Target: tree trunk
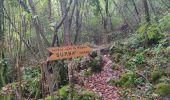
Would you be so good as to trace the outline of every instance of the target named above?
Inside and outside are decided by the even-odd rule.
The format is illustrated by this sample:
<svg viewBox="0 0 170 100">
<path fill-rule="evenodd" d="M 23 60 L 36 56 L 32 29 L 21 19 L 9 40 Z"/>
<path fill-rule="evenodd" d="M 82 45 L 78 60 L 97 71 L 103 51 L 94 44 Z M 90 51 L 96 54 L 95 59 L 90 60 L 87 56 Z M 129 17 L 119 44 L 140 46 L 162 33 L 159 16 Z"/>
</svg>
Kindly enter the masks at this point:
<svg viewBox="0 0 170 100">
<path fill-rule="evenodd" d="M 4 5 L 2 4 L 4 4 L 4 0 L 0 0 L 0 14 L 1 12 L 0 17 L 0 39 L 2 39 L 4 35 L 4 10 L 3 9 Z"/>
<path fill-rule="evenodd" d="M 102 35 L 104 36 L 102 36 L 103 40 L 103 44 L 106 44 L 108 41 L 108 35 L 107 37 L 108 29 L 108 23 L 109 13 L 108 4 L 108 0 L 104 0 L 105 2 L 105 14 L 106 14 L 104 18 L 104 24 L 103 28 L 104 26 L 104 31 Z"/>
<path fill-rule="evenodd" d="M 70 25 L 68 16 L 66 16 L 64 22 L 63 20 L 64 32 L 64 45 L 70 45 L 71 43 L 71 33 L 69 29 L 70 29 L 69 26 Z M 61 7 L 62 13 L 63 18 L 67 12 L 66 8 L 67 6 L 68 1 L 66 0 L 60 0 Z"/>
<path fill-rule="evenodd" d="M 51 4 L 51 0 L 48 0 L 48 20 L 51 21 L 51 16 L 52 12 L 51 9 L 52 11 Z"/>
<path fill-rule="evenodd" d="M 147 23 L 150 23 L 150 17 L 148 4 L 147 0 L 143 0 L 144 9 L 145 15 L 145 19 Z"/>
<path fill-rule="evenodd" d="M 45 32 L 42 26 L 42 25 L 39 20 L 36 12 L 35 6 L 32 0 L 29 0 L 29 4 L 31 8 L 33 17 L 32 19 L 33 21 L 34 26 L 35 24 L 36 34 L 39 35 L 39 39 L 41 39 L 42 37 L 43 41 L 42 40 L 38 41 L 46 44 L 46 46 L 49 46 L 49 43 L 45 35 Z"/>
<path fill-rule="evenodd" d="M 37 39 L 39 43 L 39 47 L 40 47 L 42 51 L 41 52 L 42 55 L 39 56 L 44 60 L 46 59 L 46 56 L 44 55 L 46 55 L 44 51 L 43 52 L 44 46 L 40 36 L 44 37 L 45 39 L 44 34 L 44 30 L 42 28 L 41 23 L 40 25 L 39 21 L 37 17 L 36 18 L 32 18 L 33 22 L 33 23 L 35 26 L 37 37 Z M 49 71 L 48 73 L 47 63 L 45 62 L 42 66 L 43 72 L 44 72 L 47 79 L 48 84 L 51 97 L 52 97 L 52 100 L 55 100 L 52 86 L 53 86 L 52 80 Z M 31 0 L 29 0 L 29 4 L 31 8 L 33 16 L 35 17 L 36 15 L 35 7 L 33 1 Z M 45 40 L 47 44 L 48 44 L 47 41 L 48 40 Z M 41 33 L 42 31 L 42 35 Z"/>
<path fill-rule="evenodd" d="M 145 29 L 144 36 L 145 34 L 145 40 L 144 44 L 145 48 L 148 47 L 148 41 L 149 41 L 147 33 L 148 27 L 150 24 L 150 17 L 148 4 L 147 0 L 143 0 L 144 9 L 145 15 L 145 19 L 147 23 L 147 25 Z"/>
<path fill-rule="evenodd" d="M 74 41 L 74 44 L 76 44 L 78 40 L 79 37 L 80 39 L 79 35 L 80 35 L 81 24 L 82 20 L 82 16 L 80 14 L 79 5 L 80 5 L 78 1 L 77 0 L 76 7 L 76 33 Z"/>
<path fill-rule="evenodd" d="M 105 10 L 106 16 L 104 20 L 104 28 L 105 32 L 109 31 L 107 29 L 108 25 L 107 27 L 109 14 L 108 4 L 108 0 L 105 0 Z"/>
<path fill-rule="evenodd" d="M 132 0 L 132 3 L 133 5 L 138 18 L 139 24 L 141 21 L 141 20 L 139 12 L 135 3 L 135 0 Z"/>
</svg>

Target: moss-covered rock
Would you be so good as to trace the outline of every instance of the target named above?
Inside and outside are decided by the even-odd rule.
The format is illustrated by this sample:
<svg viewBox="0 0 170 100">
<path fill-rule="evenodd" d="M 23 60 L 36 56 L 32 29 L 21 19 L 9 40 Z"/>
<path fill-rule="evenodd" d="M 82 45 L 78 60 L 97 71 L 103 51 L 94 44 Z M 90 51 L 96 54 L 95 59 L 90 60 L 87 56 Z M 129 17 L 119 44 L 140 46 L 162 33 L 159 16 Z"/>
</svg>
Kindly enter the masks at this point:
<svg viewBox="0 0 170 100">
<path fill-rule="evenodd" d="M 100 72 L 102 69 L 102 57 L 100 56 L 98 56 L 96 57 L 92 59 L 91 59 L 89 64 L 91 68 L 91 71 L 94 72 Z"/>
<path fill-rule="evenodd" d="M 156 69 L 155 67 L 153 71 L 151 71 L 151 77 L 152 81 L 156 81 L 164 75 L 164 70 L 165 69 L 161 68 L 156 67 Z"/>
<path fill-rule="evenodd" d="M 120 81 L 122 84 L 122 86 L 129 87 L 129 86 L 133 86 L 134 84 L 135 78 L 137 78 L 137 75 L 135 73 L 131 72 L 127 72 L 127 73 L 122 74 L 120 80 Z"/>
<path fill-rule="evenodd" d="M 156 93 L 162 96 L 170 95 L 170 84 L 162 83 L 160 83 L 156 85 L 155 88 L 155 93 Z"/>
</svg>

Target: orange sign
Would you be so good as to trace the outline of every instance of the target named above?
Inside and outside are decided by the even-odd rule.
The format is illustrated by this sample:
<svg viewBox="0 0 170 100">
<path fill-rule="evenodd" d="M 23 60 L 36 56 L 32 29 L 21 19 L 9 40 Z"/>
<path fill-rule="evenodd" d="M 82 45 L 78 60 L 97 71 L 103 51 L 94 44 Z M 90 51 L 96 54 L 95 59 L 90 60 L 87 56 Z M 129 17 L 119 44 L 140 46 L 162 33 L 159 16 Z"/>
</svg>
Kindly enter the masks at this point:
<svg viewBox="0 0 170 100">
<path fill-rule="evenodd" d="M 60 59 L 71 58 L 75 57 L 84 56 L 91 52 L 93 49 L 87 46 L 80 45 L 78 46 L 70 46 L 58 47 L 46 48 L 52 53 L 54 53 L 47 59 L 50 60 L 55 60 Z"/>
</svg>

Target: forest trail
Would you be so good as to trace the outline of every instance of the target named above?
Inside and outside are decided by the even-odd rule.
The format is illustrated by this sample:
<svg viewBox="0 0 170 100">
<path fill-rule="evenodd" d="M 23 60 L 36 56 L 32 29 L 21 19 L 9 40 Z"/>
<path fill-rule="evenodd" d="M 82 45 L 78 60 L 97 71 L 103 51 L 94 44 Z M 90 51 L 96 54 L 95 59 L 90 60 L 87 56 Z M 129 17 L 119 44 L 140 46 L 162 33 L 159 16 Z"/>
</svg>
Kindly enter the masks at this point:
<svg viewBox="0 0 170 100">
<path fill-rule="evenodd" d="M 123 72 L 123 68 L 122 67 L 124 66 L 121 66 L 116 70 L 113 71 L 112 67 L 114 63 L 112 60 L 111 60 L 105 55 L 103 58 L 103 59 L 105 63 L 103 67 L 103 70 L 99 73 L 92 75 L 94 76 L 84 77 L 80 78 L 83 79 L 84 83 L 84 87 L 100 95 L 101 99 L 102 100 L 122 100 L 122 98 L 118 92 L 119 91 L 118 87 L 113 86 L 109 86 L 107 82 L 112 78 L 118 78 L 119 75 Z"/>
</svg>

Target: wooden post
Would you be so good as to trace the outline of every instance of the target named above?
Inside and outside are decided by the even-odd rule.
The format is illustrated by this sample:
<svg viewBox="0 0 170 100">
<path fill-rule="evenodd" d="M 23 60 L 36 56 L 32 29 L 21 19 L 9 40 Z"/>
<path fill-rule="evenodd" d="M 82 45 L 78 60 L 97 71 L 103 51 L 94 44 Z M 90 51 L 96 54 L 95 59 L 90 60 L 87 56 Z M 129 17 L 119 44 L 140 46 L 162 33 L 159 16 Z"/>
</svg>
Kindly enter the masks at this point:
<svg viewBox="0 0 170 100">
<path fill-rule="evenodd" d="M 69 85 L 69 100 L 73 100 L 73 95 L 74 87 L 73 77 L 74 78 L 73 74 L 74 76 L 73 71 L 73 60 L 72 62 L 70 58 L 68 61 L 68 71 Z"/>
</svg>

